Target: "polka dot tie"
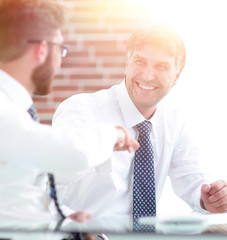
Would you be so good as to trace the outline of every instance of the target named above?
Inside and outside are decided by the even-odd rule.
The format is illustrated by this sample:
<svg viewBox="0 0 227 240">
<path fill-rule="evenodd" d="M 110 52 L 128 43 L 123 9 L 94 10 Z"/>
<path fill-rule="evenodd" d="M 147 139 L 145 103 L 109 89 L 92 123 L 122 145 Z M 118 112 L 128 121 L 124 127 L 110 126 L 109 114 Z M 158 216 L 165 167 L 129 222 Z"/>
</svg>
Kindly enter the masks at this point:
<svg viewBox="0 0 227 240">
<path fill-rule="evenodd" d="M 155 188 L 154 165 L 154 158 L 152 145 L 150 139 L 150 135 L 152 126 L 150 122 L 145 120 L 136 126 L 139 132 L 139 136 L 138 141 L 140 145 L 139 149 L 135 152 L 134 167 L 134 171 L 133 194 L 133 227 L 134 231 L 155 231 L 154 226 L 150 225 L 140 224 L 138 222 L 139 217 L 148 216 L 156 216 L 156 203 Z"/>
</svg>

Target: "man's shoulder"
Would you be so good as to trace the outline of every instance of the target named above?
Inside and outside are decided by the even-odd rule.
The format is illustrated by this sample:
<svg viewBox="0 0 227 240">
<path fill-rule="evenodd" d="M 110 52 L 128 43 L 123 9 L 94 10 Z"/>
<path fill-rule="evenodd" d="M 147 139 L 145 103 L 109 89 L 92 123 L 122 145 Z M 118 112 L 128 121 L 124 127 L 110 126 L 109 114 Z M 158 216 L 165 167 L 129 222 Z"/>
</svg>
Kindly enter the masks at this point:
<svg viewBox="0 0 227 240">
<path fill-rule="evenodd" d="M 16 111 L 14 110 L 19 108 L 18 107 L 16 103 L 12 101 L 11 100 L 4 92 L 0 91 L 0 102 L 5 104 L 1 104 L 0 107 L 0 112 L 6 111 L 7 109 L 7 113 L 8 112 L 12 111 L 11 112 Z"/>
<path fill-rule="evenodd" d="M 173 103 L 163 101 L 162 103 L 161 101 L 157 108 L 156 115 L 157 113 L 157 118 L 158 122 L 163 123 L 163 121 L 165 125 L 171 127 L 171 128 L 175 126 L 178 127 L 179 127 L 185 124 L 187 118 L 185 113 L 186 112 L 182 110 L 182 108 L 176 105 L 171 104 Z"/>
<path fill-rule="evenodd" d="M 95 106 L 99 105 L 103 103 L 107 103 L 114 100 L 116 97 L 115 90 L 117 86 L 118 85 L 115 85 L 108 89 L 104 89 L 91 93 L 82 93 L 76 94 L 70 97 L 63 102 L 62 103 L 61 105 L 73 105 L 71 106 L 80 105 L 95 105 Z"/>
<path fill-rule="evenodd" d="M 116 95 L 115 90 L 115 85 L 109 89 L 105 89 L 92 93 L 82 93 L 74 95 L 69 98 L 60 104 L 57 109 L 55 113 L 53 119 L 53 123 L 60 119 L 66 118 L 70 121 L 74 121 L 76 119 L 82 119 L 86 118 L 86 122 L 88 119 L 92 119 L 92 121 L 103 121 L 104 118 L 107 119 L 114 113 L 118 112 L 118 104 Z"/>
<path fill-rule="evenodd" d="M 182 113 L 181 108 L 175 104 L 171 104 L 173 103 L 166 101 L 162 101 L 158 104 L 157 109 L 159 113 L 159 114 L 166 115 L 170 115 L 174 116 L 181 115 Z"/>
</svg>

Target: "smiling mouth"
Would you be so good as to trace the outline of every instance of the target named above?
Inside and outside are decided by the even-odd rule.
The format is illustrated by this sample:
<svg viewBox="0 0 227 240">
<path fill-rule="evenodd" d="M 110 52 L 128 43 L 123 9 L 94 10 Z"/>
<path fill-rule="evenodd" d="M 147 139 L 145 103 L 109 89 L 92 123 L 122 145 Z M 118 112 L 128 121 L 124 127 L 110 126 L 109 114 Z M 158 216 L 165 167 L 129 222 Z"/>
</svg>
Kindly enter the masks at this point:
<svg viewBox="0 0 227 240">
<path fill-rule="evenodd" d="M 156 87 L 149 85 L 147 85 L 142 83 L 138 83 L 139 87 L 146 90 L 154 90 Z"/>
</svg>

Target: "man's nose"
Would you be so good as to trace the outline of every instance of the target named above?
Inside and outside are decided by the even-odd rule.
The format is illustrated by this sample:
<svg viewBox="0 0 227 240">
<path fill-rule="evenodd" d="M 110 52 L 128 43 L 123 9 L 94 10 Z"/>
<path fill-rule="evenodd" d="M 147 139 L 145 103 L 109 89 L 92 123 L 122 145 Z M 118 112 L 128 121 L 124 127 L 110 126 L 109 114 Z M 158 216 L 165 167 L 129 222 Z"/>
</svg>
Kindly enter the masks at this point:
<svg viewBox="0 0 227 240">
<path fill-rule="evenodd" d="M 155 72 L 152 66 L 150 66 L 146 68 L 144 73 L 145 77 L 145 80 L 149 81 L 154 79 L 155 73 Z"/>
<path fill-rule="evenodd" d="M 60 69 L 62 64 L 62 58 L 60 58 L 57 66 L 57 69 Z"/>
</svg>

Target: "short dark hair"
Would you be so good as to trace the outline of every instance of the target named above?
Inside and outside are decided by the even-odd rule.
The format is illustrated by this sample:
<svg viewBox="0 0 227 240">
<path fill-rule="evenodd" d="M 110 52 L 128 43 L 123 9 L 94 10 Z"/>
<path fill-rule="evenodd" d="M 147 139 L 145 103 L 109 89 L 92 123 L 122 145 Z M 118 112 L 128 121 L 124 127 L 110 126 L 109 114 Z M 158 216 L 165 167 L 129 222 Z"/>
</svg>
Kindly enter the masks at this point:
<svg viewBox="0 0 227 240">
<path fill-rule="evenodd" d="M 53 36 L 54 32 L 62 27 L 64 23 L 65 19 L 64 13 L 65 9 L 62 5 L 50 0 L 1 0 L 0 3 L 0 61 L 5 62 L 21 57 L 26 51 L 29 47 L 29 44 L 27 44 L 28 39 L 40 39 L 47 40 Z"/>
<path fill-rule="evenodd" d="M 164 50 L 168 52 L 170 55 L 175 57 L 175 59 L 176 65 L 180 67 L 180 72 L 184 68 L 186 60 L 186 51 L 184 43 L 180 36 L 167 24 L 161 23 L 153 25 L 151 27 L 147 28 L 140 29 L 132 34 L 131 38 L 129 39 L 127 47 L 127 51 L 128 57 L 131 57 L 132 53 L 136 50 L 140 50 L 143 46 L 148 45 L 153 45 L 159 47 Z"/>
</svg>

